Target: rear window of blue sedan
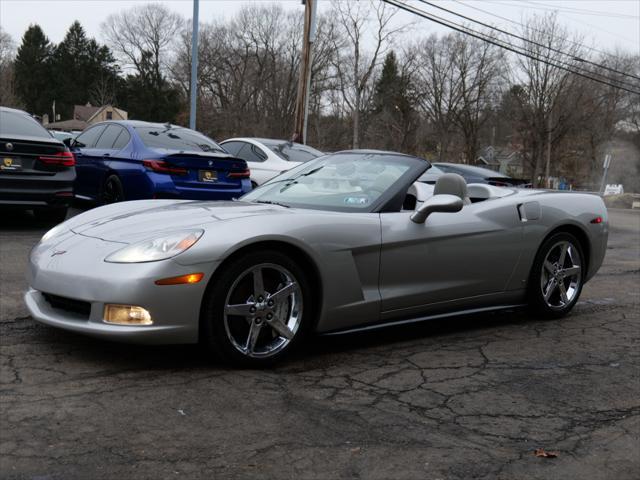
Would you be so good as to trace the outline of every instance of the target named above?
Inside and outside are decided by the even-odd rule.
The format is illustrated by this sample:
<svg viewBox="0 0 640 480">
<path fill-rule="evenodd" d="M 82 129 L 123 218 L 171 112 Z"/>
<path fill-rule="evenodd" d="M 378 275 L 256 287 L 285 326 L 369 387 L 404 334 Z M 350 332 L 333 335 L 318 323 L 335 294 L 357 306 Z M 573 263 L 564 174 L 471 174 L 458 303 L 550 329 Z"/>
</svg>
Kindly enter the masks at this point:
<svg viewBox="0 0 640 480">
<path fill-rule="evenodd" d="M 204 152 L 218 151 L 226 153 L 226 151 L 211 139 L 195 131 L 183 128 L 134 127 L 146 147 L 168 150 Z"/>
</svg>

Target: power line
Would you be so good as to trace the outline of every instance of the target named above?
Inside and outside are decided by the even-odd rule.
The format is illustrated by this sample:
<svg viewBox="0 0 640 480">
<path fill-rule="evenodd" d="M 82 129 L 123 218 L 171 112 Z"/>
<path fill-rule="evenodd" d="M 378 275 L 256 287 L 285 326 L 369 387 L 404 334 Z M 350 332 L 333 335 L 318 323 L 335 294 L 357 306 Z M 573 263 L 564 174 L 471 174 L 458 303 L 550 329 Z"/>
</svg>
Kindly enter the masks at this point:
<svg viewBox="0 0 640 480">
<path fill-rule="evenodd" d="M 593 81 L 634 94 L 640 95 L 640 91 L 632 90 L 585 74 L 580 72 L 577 72 L 567 67 L 545 60 L 539 58 L 534 55 L 518 50 L 517 47 L 505 42 L 500 43 L 498 40 L 488 38 L 480 33 L 450 21 L 443 19 L 401 2 L 398 0 L 381 0 L 384 2 L 408 12 L 457 31 L 494 45 L 503 49 L 562 70 Z"/>
<path fill-rule="evenodd" d="M 479 21 L 425 0 L 418 0 L 423 3 L 470 21 L 491 29 L 495 30 L 504 34 L 518 39 L 563 55 L 569 57 L 578 62 L 583 63 L 590 64 L 599 68 L 613 72 L 621 75 L 640 80 L 640 77 L 624 72 L 566 53 L 556 48 L 539 43 L 521 36 Z M 612 80 L 635 88 L 640 86 L 633 83 L 630 83 L 607 77 L 596 72 L 594 72 L 575 66 L 579 69 L 594 74 L 598 75 L 609 80 Z"/>
<path fill-rule="evenodd" d="M 525 2 L 533 6 L 529 7 L 518 5 L 522 8 L 535 9 L 550 11 L 557 11 L 582 15 L 628 19 L 638 19 L 640 17 L 633 15 L 628 15 L 603 11 L 599 11 L 574 7 L 553 5 L 531 0 Z M 507 2 L 503 2 L 499 0 L 494 0 L 494 2 L 498 2 L 507 5 L 514 5 Z"/>
<path fill-rule="evenodd" d="M 480 8 L 470 4 L 465 3 L 460 0 L 451 0 L 465 7 L 470 8 L 475 10 L 500 19 L 521 27 L 525 27 L 522 23 L 515 21 L 511 19 L 491 12 Z M 605 55 L 609 55 L 610 53 L 596 48 L 585 45 L 579 42 L 574 41 L 567 39 L 568 42 L 574 45 L 578 45 L 589 50 Z M 542 33 L 540 29 L 531 28 L 534 32 Z M 549 38 L 553 40 L 553 36 Z"/>
<path fill-rule="evenodd" d="M 570 18 L 565 16 L 566 19 L 573 22 L 578 23 L 603 32 L 616 37 L 634 45 L 637 43 L 622 35 L 615 33 L 579 19 L 575 18 Z M 531 3 L 526 0 L 521 0 L 521 3 L 516 4 L 512 3 L 507 3 L 494 0 L 484 0 L 485 2 L 503 6 L 533 10 L 554 11 L 549 9 L 539 7 L 522 5 L 522 3 Z M 563 13 L 570 14 L 570 12 L 565 12 Z"/>
</svg>

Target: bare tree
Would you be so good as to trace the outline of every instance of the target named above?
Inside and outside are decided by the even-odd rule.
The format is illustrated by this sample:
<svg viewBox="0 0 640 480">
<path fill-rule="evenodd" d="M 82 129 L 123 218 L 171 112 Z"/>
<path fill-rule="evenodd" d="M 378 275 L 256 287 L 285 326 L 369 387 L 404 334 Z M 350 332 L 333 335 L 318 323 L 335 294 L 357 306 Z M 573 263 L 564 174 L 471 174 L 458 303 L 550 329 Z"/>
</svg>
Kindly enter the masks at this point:
<svg viewBox="0 0 640 480">
<path fill-rule="evenodd" d="M 358 148 L 361 135 L 361 115 L 367 102 L 371 89 L 374 71 L 379 66 L 387 51 L 394 36 L 404 28 L 400 27 L 394 28 L 390 23 L 396 11 L 389 9 L 386 3 L 372 1 L 344 2 L 334 0 L 330 14 L 334 17 L 341 32 L 340 36 L 336 37 L 336 48 L 337 54 L 334 61 L 334 67 L 337 73 L 338 85 L 344 103 L 349 110 L 352 118 L 352 148 Z M 369 52 L 365 47 L 366 39 L 370 26 L 372 31 L 373 50 Z"/>
<path fill-rule="evenodd" d="M 0 27 L 0 105 L 7 106 L 19 106 L 19 102 L 15 92 L 14 83 L 14 73 L 13 62 L 15 54 L 15 45 L 11 36 Z"/>
<path fill-rule="evenodd" d="M 102 24 L 102 32 L 108 43 L 124 67 L 135 68 L 139 75 L 146 75 L 150 74 L 156 78 L 160 78 L 168 65 L 171 48 L 184 22 L 183 17 L 161 4 L 152 3 L 137 6 L 125 11 L 110 15 Z"/>
<path fill-rule="evenodd" d="M 461 34 L 454 34 L 453 39 L 453 65 L 457 79 L 455 83 L 459 91 L 456 96 L 459 100 L 457 107 L 453 111 L 454 121 L 462 133 L 464 144 L 464 155 L 466 163 L 472 164 L 475 160 L 479 145 L 479 131 L 488 118 L 492 107 L 492 101 L 498 88 L 499 66 L 504 58 L 501 50 L 489 43 Z"/>
<path fill-rule="evenodd" d="M 416 64 L 415 75 L 415 81 L 418 94 L 418 106 L 425 118 L 433 127 L 437 141 L 438 160 L 444 161 L 456 127 L 454 113 L 458 108 L 461 99 L 460 95 L 459 80 L 455 73 L 453 58 L 455 54 L 451 35 L 440 38 L 434 34 L 420 41 L 411 47 L 412 55 Z"/>
<path fill-rule="evenodd" d="M 520 117 L 522 124 L 522 133 L 525 138 L 532 167 L 532 180 L 537 183 L 545 171 L 545 160 L 554 142 L 558 142 L 562 134 L 566 132 L 565 126 L 570 120 L 571 107 L 567 104 L 562 105 L 576 80 L 576 76 L 555 65 L 562 65 L 570 69 L 580 68 L 579 59 L 584 57 L 579 38 L 570 39 L 567 30 L 561 26 L 555 13 L 543 16 L 532 16 L 524 25 L 521 35 L 528 40 L 522 42 L 521 47 L 530 57 L 517 56 L 511 84 L 519 86 L 517 98 L 520 105 Z"/>
</svg>

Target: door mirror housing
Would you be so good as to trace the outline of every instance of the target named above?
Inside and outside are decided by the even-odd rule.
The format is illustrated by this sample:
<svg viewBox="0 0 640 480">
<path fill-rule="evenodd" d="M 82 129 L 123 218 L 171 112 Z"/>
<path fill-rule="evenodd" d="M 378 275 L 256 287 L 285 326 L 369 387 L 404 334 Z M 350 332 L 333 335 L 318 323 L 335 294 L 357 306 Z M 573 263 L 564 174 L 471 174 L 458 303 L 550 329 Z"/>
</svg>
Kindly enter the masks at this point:
<svg viewBox="0 0 640 480">
<path fill-rule="evenodd" d="M 410 217 L 413 222 L 420 224 L 424 223 L 429 215 L 435 212 L 457 212 L 461 210 L 464 204 L 462 199 L 458 196 L 447 194 L 438 194 L 425 201 Z"/>
<path fill-rule="evenodd" d="M 65 138 L 63 141 L 64 144 L 70 149 L 73 147 L 75 138 Z"/>
</svg>

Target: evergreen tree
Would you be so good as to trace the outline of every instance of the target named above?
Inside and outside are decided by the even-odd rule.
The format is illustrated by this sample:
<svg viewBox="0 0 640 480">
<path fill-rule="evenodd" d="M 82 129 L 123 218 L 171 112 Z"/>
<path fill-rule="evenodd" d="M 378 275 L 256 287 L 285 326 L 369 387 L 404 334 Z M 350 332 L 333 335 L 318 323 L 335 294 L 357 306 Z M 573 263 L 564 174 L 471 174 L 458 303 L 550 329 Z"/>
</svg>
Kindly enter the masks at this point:
<svg viewBox="0 0 640 480">
<path fill-rule="evenodd" d="M 102 90 L 98 103 L 113 103 L 115 99 L 115 89 L 118 84 L 117 77 L 118 71 L 113 57 L 107 46 L 101 46 L 93 39 L 88 39 L 83 28 L 79 22 L 75 21 L 68 30 L 63 41 L 58 45 L 53 56 L 52 68 L 56 83 L 55 96 L 58 114 L 60 112 L 62 118 L 70 118 L 75 104 L 84 104 L 92 100 L 96 100 L 94 93 L 98 87 Z M 109 87 L 114 90 L 108 92 Z"/>
<path fill-rule="evenodd" d="M 400 73 L 396 56 L 394 52 L 390 51 L 385 58 L 381 74 L 376 83 L 372 102 L 374 122 L 378 136 L 384 138 L 382 142 L 385 148 L 403 151 L 411 149 L 415 140 L 415 130 L 417 126 L 417 119 L 415 114 L 413 89 L 410 77 Z"/>
<path fill-rule="evenodd" d="M 41 115 L 50 112 L 53 100 L 51 93 L 54 80 L 51 74 L 51 59 L 54 48 L 38 24 L 29 26 L 22 38 L 22 42 L 18 50 L 14 64 L 15 86 L 18 96 L 24 104 L 27 111 L 33 114 Z"/>
<path fill-rule="evenodd" d="M 185 104 L 179 90 L 168 82 L 160 72 L 153 59 L 153 54 L 144 51 L 138 67 L 139 74 L 127 76 L 125 89 L 126 93 L 125 106 L 131 118 L 162 122 L 173 122 Z"/>
</svg>

